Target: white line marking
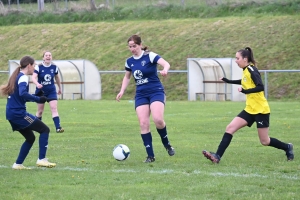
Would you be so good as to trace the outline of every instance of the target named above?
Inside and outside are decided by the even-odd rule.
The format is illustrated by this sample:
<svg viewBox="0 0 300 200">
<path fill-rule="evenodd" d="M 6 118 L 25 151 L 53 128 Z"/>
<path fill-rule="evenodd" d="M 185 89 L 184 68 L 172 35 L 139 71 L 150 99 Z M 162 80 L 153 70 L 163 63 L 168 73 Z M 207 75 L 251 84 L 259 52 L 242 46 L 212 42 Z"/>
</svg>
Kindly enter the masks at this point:
<svg viewBox="0 0 300 200">
<path fill-rule="evenodd" d="M 251 178 L 272 179 L 270 178 L 278 179 L 299 180 L 300 180 L 300 178 L 296 175 L 287 175 L 278 173 L 274 173 L 273 176 L 269 175 L 264 175 L 255 173 L 245 174 L 237 173 L 229 172 L 231 173 L 213 172 L 208 172 L 196 170 L 192 171 L 189 173 L 185 171 L 176 171 L 171 169 L 155 170 L 148 170 L 142 171 L 144 170 L 125 169 L 101 170 L 96 170 L 88 168 L 83 168 L 63 167 L 61 168 L 56 166 L 55 168 L 51 168 L 51 170 L 70 171 L 87 171 L 105 173 L 109 172 L 122 173 L 141 173 L 162 174 L 183 174 L 188 176 L 193 175 L 207 175 L 217 177 L 227 176 L 228 177 L 236 177 Z M 26 166 L 31 168 L 32 169 L 45 169 L 45 168 L 30 166 Z M 0 168 L 11 168 L 11 166 L 0 165 Z"/>
</svg>

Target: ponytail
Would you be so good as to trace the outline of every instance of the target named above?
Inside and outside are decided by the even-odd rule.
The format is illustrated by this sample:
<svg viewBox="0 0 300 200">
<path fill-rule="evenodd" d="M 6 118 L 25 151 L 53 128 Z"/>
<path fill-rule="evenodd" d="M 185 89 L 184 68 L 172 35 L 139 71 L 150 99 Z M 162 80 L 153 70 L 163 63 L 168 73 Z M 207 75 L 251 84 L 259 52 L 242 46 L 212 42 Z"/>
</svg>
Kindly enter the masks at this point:
<svg viewBox="0 0 300 200">
<path fill-rule="evenodd" d="M 12 74 L 9 79 L 7 84 L 5 85 L 0 86 L 2 95 L 7 96 L 13 93 L 15 88 L 16 81 L 16 77 L 17 77 L 20 71 L 21 67 L 21 65 L 19 65 Z"/>
<path fill-rule="evenodd" d="M 244 58 L 247 58 L 249 63 L 250 63 L 256 66 L 256 62 L 254 58 L 252 49 L 249 47 L 244 48 L 246 49 L 242 49 L 238 51 L 241 55 L 243 59 Z"/>
</svg>

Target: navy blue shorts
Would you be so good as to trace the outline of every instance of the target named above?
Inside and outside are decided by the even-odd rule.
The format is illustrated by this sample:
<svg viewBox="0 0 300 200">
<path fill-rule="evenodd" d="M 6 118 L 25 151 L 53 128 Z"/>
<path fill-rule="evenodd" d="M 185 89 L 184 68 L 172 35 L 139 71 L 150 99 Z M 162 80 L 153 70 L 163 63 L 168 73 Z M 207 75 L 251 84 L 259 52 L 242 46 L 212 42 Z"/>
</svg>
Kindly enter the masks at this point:
<svg viewBox="0 0 300 200">
<path fill-rule="evenodd" d="M 16 117 L 12 120 L 9 120 L 10 123 L 13 131 L 18 130 L 24 129 L 30 125 L 36 120 L 38 120 L 35 116 L 29 113 L 27 113 L 26 116 L 22 117 Z"/>
<path fill-rule="evenodd" d="M 50 92 L 45 92 L 43 96 L 47 97 L 47 102 L 54 101 L 52 100 L 57 100 L 58 98 L 57 99 L 57 94 L 56 90 L 54 90 Z M 36 90 L 36 94 L 38 91 L 40 90 Z M 38 103 L 41 104 L 45 104 L 43 103 Z"/>
<path fill-rule="evenodd" d="M 136 94 L 135 99 L 135 110 L 138 106 L 145 105 L 149 105 L 155 101 L 159 101 L 165 104 L 166 98 L 164 91 L 160 91 L 149 94 Z"/>
<path fill-rule="evenodd" d="M 238 114 L 238 118 L 239 117 L 243 119 L 248 122 L 247 126 L 250 128 L 255 121 L 257 125 L 257 128 L 265 128 L 269 127 L 269 125 L 270 113 L 266 114 L 250 114 L 243 110 Z"/>
</svg>

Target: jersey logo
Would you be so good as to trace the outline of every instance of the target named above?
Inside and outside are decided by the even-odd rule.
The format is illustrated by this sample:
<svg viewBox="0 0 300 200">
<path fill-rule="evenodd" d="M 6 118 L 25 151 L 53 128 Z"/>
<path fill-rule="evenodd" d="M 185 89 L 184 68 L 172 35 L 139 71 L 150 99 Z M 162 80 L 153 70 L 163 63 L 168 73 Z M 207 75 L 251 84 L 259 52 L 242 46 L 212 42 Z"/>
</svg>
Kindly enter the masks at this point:
<svg viewBox="0 0 300 200">
<path fill-rule="evenodd" d="M 144 59 L 141 63 L 142 66 L 145 66 L 146 62 Z"/>
<path fill-rule="evenodd" d="M 44 80 L 47 81 L 51 81 L 51 75 L 47 74 L 44 76 Z"/>
<path fill-rule="evenodd" d="M 41 84 L 44 85 L 50 85 L 51 83 L 51 75 L 50 74 L 46 74 L 44 77 L 44 80 L 46 81 L 42 81 Z"/>
<path fill-rule="evenodd" d="M 142 79 L 143 75 L 141 71 L 139 70 L 134 71 L 134 75 L 133 73 L 135 79 Z"/>
<path fill-rule="evenodd" d="M 141 85 L 145 83 L 146 83 L 150 82 L 148 80 L 148 78 L 144 78 L 143 80 L 143 73 L 139 70 L 135 70 L 133 74 L 133 75 L 136 80 L 136 85 Z"/>
</svg>

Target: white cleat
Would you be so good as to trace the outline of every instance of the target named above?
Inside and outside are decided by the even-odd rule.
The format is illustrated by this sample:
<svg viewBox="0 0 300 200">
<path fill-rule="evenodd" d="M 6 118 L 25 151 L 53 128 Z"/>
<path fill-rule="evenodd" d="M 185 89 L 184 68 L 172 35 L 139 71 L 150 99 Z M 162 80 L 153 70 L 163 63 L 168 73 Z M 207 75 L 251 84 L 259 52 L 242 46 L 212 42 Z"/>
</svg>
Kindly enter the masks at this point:
<svg viewBox="0 0 300 200">
<path fill-rule="evenodd" d="M 56 163 L 53 163 L 49 162 L 47 158 L 43 158 L 45 159 L 38 159 L 36 163 L 37 166 L 39 167 L 43 167 L 52 168 L 56 166 Z"/>
<path fill-rule="evenodd" d="M 12 169 L 19 170 L 27 170 L 32 168 L 25 167 L 23 164 L 18 164 L 14 163 L 12 167 Z"/>
</svg>

